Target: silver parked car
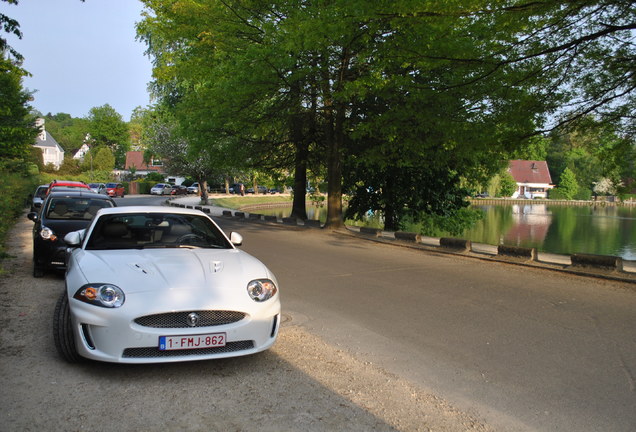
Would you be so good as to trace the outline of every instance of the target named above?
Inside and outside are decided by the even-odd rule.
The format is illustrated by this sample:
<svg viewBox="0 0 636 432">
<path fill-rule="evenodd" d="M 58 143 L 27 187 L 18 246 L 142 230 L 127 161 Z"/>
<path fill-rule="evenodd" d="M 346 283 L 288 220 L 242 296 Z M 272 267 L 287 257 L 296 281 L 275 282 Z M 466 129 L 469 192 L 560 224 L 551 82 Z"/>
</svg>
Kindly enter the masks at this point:
<svg viewBox="0 0 636 432">
<path fill-rule="evenodd" d="M 107 194 L 107 189 L 105 184 L 103 183 L 89 183 L 88 185 L 93 192 L 103 194 Z"/>
<path fill-rule="evenodd" d="M 151 188 L 150 193 L 152 195 L 170 195 L 172 191 L 172 186 L 168 183 L 159 183 L 157 184 Z"/>
</svg>

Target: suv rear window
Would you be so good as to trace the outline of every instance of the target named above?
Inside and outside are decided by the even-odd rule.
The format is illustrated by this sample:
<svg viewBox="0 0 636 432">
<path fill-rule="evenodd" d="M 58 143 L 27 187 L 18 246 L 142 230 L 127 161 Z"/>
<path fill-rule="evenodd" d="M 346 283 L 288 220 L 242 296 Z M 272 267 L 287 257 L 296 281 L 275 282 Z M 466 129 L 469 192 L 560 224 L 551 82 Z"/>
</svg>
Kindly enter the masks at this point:
<svg viewBox="0 0 636 432">
<path fill-rule="evenodd" d="M 99 209 L 107 207 L 113 207 L 111 200 L 99 199 L 65 197 L 55 198 L 50 200 L 46 213 L 46 217 L 50 219 L 65 220 L 89 220 L 93 218 Z"/>
</svg>

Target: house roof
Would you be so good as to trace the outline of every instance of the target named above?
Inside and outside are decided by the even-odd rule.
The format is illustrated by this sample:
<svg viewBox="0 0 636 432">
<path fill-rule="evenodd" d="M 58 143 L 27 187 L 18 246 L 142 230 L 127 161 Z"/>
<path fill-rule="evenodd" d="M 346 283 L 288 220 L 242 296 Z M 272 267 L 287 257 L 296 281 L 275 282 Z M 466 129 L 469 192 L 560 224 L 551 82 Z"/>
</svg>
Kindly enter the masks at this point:
<svg viewBox="0 0 636 432">
<path fill-rule="evenodd" d="M 546 161 L 522 160 L 511 160 L 509 163 L 509 171 L 516 182 L 523 184 L 543 184 L 550 185 L 552 182 L 548 166 Z"/>
<path fill-rule="evenodd" d="M 144 153 L 141 151 L 127 151 L 126 154 L 125 169 L 129 170 L 134 167 L 136 170 L 147 171 L 153 171 L 162 172 L 163 170 L 161 166 L 148 166 L 144 161 Z"/>
<path fill-rule="evenodd" d="M 60 152 L 64 152 L 63 148 L 61 147 L 48 131 L 44 131 L 36 137 L 35 146 L 38 147 L 44 148 L 48 147 L 53 148 L 57 148 Z"/>
</svg>

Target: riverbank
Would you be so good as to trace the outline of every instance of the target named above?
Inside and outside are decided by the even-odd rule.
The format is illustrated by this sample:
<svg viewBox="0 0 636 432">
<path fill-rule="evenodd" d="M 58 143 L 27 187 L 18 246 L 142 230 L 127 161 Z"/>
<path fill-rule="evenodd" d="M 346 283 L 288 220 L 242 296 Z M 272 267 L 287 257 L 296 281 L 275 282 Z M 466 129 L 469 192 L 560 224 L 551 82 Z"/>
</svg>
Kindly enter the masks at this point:
<svg viewBox="0 0 636 432">
<path fill-rule="evenodd" d="M 604 199 L 584 201 L 580 200 L 560 200 L 538 199 L 525 199 L 503 198 L 473 198 L 469 200 L 472 205 L 537 205 L 541 204 L 545 205 L 574 206 L 587 206 L 591 207 L 598 206 L 602 207 L 611 206 L 625 206 L 636 207 L 636 201 L 632 200 L 627 201 L 613 200 L 606 200 Z"/>
</svg>

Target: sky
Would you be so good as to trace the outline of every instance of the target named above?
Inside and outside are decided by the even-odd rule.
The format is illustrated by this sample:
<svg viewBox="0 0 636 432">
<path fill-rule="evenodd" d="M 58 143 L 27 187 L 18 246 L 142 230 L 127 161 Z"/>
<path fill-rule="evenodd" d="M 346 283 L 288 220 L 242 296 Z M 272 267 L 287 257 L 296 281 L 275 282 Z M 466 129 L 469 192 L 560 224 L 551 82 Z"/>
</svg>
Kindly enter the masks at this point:
<svg viewBox="0 0 636 432">
<path fill-rule="evenodd" d="M 29 90 L 36 91 L 31 105 L 43 114 L 67 113 L 76 118 L 87 117 L 91 108 L 109 104 L 121 115 L 124 121 L 129 121 L 132 111 L 138 106 L 146 107 L 149 103 L 148 84 L 151 80 L 152 67 L 149 58 L 144 55 L 145 44 L 135 40 L 135 23 L 141 20 L 142 3 L 135 0 L 27 0 L 20 0 L 16 6 L 0 0 L 0 12 L 19 22 L 22 39 L 6 34 L 8 44 L 25 57 L 23 67 L 33 75 L 24 79 L 23 86 Z"/>
</svg>

